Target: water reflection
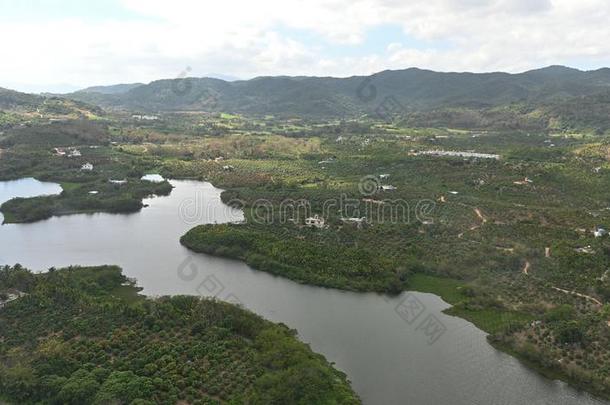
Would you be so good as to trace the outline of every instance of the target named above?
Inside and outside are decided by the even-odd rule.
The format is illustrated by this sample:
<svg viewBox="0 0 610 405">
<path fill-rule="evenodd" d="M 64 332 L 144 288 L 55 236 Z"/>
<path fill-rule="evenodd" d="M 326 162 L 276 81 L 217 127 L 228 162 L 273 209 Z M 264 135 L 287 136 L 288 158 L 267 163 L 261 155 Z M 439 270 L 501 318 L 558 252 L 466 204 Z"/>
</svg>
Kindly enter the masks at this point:
<svg viewBox="0 0 610 405">
<path fill-rule="evenodd" d="M 371 293 L 356 293 L 306 286 L 251 269 L 241 262 L 191 253 L 179 244 L 178 238 L 193 226 L 194 217 L 200 224 L 243 220 L 242 212 L 226 206 L 220 201 L 220 190 L 207 183 L 191 181 L 170 181 L 175 187 L 169 197 L 156 197 L 145 201 L 148 206 L 138 213 L 127 215 L 97 214 L 57 217 L 31 224 L 0 226 L 0 263 L 21 263 L 29 268 L 44 270 L 52 266 L 114 264 L 122 266 L 129 277 L 135 277 L 148 295 L 200 294 L 238 303 L 273 321 L 282 322 L 298 330 L 301 338 L 347 373 L 355 388 L 366 404 L 450 404 L 454 405 L 489 404 L 601 404 L 588 395 L 579 393 L 560 382 L 548 380 L 529 370 L 513 358 L 492 348 L 486 341 L 485 334 L 466 321 L 441 313 L 448 305 L 432 294 L 406 293 L 393 298 Z M 413 296 L 425 309 L 421 316 L 434 315 L 447 330 L 432 345 L 428 336 L 418 328 L 419 321 L 407 322 L 397 309 Z M 25 179 L 29 185 L 0 183 L 5 196 L 25 190 L 47 193 L 49 188 Z M 197 197 L 204 208 L 185 220 L 182 210 Z"/>
</svg>

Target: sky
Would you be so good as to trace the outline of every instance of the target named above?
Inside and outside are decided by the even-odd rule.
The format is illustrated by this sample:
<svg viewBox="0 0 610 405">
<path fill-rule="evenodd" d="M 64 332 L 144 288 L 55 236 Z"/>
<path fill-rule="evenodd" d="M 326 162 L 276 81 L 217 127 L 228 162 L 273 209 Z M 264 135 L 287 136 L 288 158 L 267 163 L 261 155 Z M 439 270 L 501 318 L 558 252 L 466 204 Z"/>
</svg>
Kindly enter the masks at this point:
<svg viewBox="0 0 610 405">
<path fill-rule="evenodd" d="M 589 70 L 610 66 L 610 2 L 605 0 L 240 0 L 0 0 L 0 36 L 3 40 L 0 64 L 0 86 L 28 92 L 66 92 L 90 86 L 152 81 L 157 79 L 209 75 L 244 79 L 267 75 L 351 76 L 369 74 L 383 70 L 416 67 L 440 71 L 517 72 L 558 64 Z"/>
</svg>

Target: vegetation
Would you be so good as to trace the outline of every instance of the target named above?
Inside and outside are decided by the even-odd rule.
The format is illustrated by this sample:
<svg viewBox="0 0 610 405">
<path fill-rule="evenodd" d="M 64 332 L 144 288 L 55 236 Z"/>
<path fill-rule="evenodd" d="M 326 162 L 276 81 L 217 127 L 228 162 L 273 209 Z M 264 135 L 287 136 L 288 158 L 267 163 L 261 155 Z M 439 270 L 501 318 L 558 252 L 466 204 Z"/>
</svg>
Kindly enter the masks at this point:
<svg viewBox="0 0 610 405">
<path fill-rule="evenodd" d="M 202 225 L 188 232 L 181 240 L 184 245 L 196 251 L 245 260 L 249 264 L 258 269 L 306 283 L 338 288 L 344 288 L 363 291 L 369 290 L 398 292 L 403 290 L 407 275 L 408 268 L 392 268 L 391 264 L 372 252 L 346 240 L 342 243 L 329 243 L 334 236 L 332 232 L 310 232 L 308 237 L 300 237 L 303 233 L 291 232 L 285 229 L 266 228 L 237 225 Z"/>
<path fill-rule="evenodd" d="M 181 96 L 171 91 L 172 81 L 82 93 L 71 97 L 134 110 L 75 114 L 68 121 L 48 123 L 49 118 L 65 113 L 61 105 L 52 107 L 42 122 L 27 107 L 44 101 L 10 93 L 11 105 L 0 117 L 4 129 L 0 136 L 0 180 L 29 176 L 60 183 L 65 191 L 59 196 L 9 201 L 2 207 L 6 221 L 24 221 L 77 212 L 138 210 L 145 195 L 171 192 L 168 184 L 141 183 L 143 173 L 159 173 L 166 178 L 192 178 L 209 181 L 226 189 L 221 198 L 227 203 L 244 208 L 246 220 L 244 224 L 206 225 L 192 229 L 180 241 L 196 251 L 242 259 L 255 268 L 304 283 L 351 290 L 396 293 L 409 289 L 436 293 L 454 306 L 447 312 L 468 319 L 490 334 L 489 341 L 538 369 L 605 397 L 610 396 L 610 270 L 610 237 L 592 234 L 598 225 L 610 230 L 610 149 L 606 87 L 608 71 L 578 72 L 556 67 L 514 75 L 496 74 L 484 75 L 440 74 L 415 70 L 379 73 L 372 78 L 378 96 L 364 103 L 356 93 L 365 78 L 333 79 L 299 78 L 267 78 L 231 83 L 210 79 L 180 81 L 190 90 Z M 211 400 L 238 401 L 245 392 L 275 392 L 275 379 L 254 373 L 243 391 L 205 392 Z M 499 154 L 499 159 L 436 156 L 419 153 L 439 150 Z M 408 108 L 379 118 L 374 111 L 390 95 Z M 91 376 L 90 357 L 79 364 L 92 386 L 102 387 L 109 376 Z M 57 156 L 53 148 L 77 147 L 83 155 L 76 157 Z M 305 219 L 318 214 L 326 220 L 322 228 L 306 226 Z M 186 298 L 175 298 L 136 305 L 171 305 Z M 155 119 L 144 120 L 132 114 L 155 109 Z M 222 303 L 188 303 L 233 311 Z M 373 182 L 373 188 L 362 194 L 362 178 Z M 121 386 L 122 374 L 109 381 L 107 386 Z M 148 377 L 133 368 L 113 370 Z M 92 172 L 80 170 L 85 162 L 94 164 Z M 111 184 L 108 179 L 127 179 L 124 185 Z M 396 186 L 395 190 L 383 192 L 377 186 Z M 139 349 L 125 346 L 124 355 Z M 5 312 L 27 299 L 6 306 Z M 347 219 L 364 218 L 359 225 Z"/>
<path fill-rule="evenodd" d="M 31 198 L 17 198 L 3 204 L 0 208 L 4 215 L 4 222 L 30 222 L 48 218 L 55 215 L 96 212 L 127 213 L 137 211 L 143 207 L 142 199 L 150 195 L 168 195 L 172 187 L 167 181 L 156 183 L 141 180 L 141 176 L 150 170 L 155 170 L 154 159 L 138 158 L 112 147 L 110 143 L 111 135 L 106 125 L 98 122 L 80 121 L 50 124 L 26 128 L 19 128 L 8 131 L 0 142 L 9 148 L 2 152 L 3 164 L 0 168 L 0 179 L 12 179 L 30 176 L 42 180 L 62 183 L 63 191 L 60 195 Z M 92 164 L 92 170 L 83 170 L 83 165 L 88 163 Z M 78 156 L 68 156 L 73 151 L 78 151 Z M 64 155 L 59 154 L 58 150 L 63 151 Z"/>
<path fill-rule="evenodd" d="M 47 97 L 22 93 L 6 89 L 0 88 L 0 130 L 8 129 L 19 126 L 23 127 L 30 126 L 28 125 L 86 118 L 91 119 L 95 119 L 104 114 L 102 109 L 79 101 L 55 97 Z"/>
<path fill-rule="evenodd" d="M 228 112 L 259 116 L 300 117 L 335 119 L 339 117 L 357 118 L 365 115 L 386 120 L 402 117 L 412 127 L 432 127 L 539 130 L 589 129 L 602 133 L 610 129 L 608 118 L 607 87 L 610 82 L 610 69 L 583 72 L 560 66 L 552 66 L 519 74 L 493 73 L 482 74 L 462 73 L 444 73 L 415 69 L 380 72 L 371 76 L 343 78 L 289 77 L 266 77 L 243 81 L 229 82 L 208 78 L 190 78 L 156 81 L 146 85 L 121 86 L 82 91 L 67 95 L 72 99 L 114 108 L 120 107 L 138 111 L 200 111 L 224 113 L 226 117 L 233 117 Z"/>
<path fill-rule="evenodd" d="M 196 404 L 239 403 L 266 404 L 355 404 L 360 402 L 351 390 L 344 374 L 332 369 L 322 356 L 312 353 L 309 347 L 296 339 L 296 332 L 269 322 L 249 312 L 229 304 L 186 296 L 164 297 L 153 300 L 139 296 L 133 282 L 125 278 L 117 267 L 51 269 L 48 273 L 35 275 L 18 266 L 0 268 L 0 291 L 16 289 L 27 294 L 0 309 L 0 395 L 15 403 L 124 403 L 137 404 L 186 402 Z M 118 293 L 126 284 L 130 286 L 131 294 Z"/>
<path fill-rule="evenodd" d="M 131 178 L 126 184 L 113 184 L 106 181 L 100 180 L 83 184 L 69 184 L 70 188 L 64 191 L 58 196 L 46 196 L 30 198 L 16 198 L 4 203 L 0 208 L 4 215 L 4 223 L 21 223 L 32 222 L 56 216 L 79 213 L 107 212 L 112 213 L 130 213 L 140 210 L 143 206 L 142 199 L 152 194 L 157 195 L 168 195 L 173 187 L 166 181 L 159 183 L 152 183 Z"/>
<path fill-rule="evenodd" d="M 188 176 L 201 176 L 229 189 L 222 194 L 226 203 L 242 205 L 246 215 L 245 224 L 207 225 L 194 228 L 182 237 L 182 243 L 193 250 L 242 259 L 256 268 L 302 282 L 351 290 L 397 292 L 408 289 L 437 293 L 454 306 L 447 313 L 468 319 L 490 334 L 490 342 L 542 369 L 603 396 L 608 396 L 609 317 L 603 306 L 607 303 L 610 261 L 610 240 L 592 235 L 596 226 L 610 223 L 606 190 L 610 183 L 607 159 L 609 148 L 607 139 L 590 134 L 565 134 L 557 135 L 504 132 L 411 130 L 395 127 L 395 134 L 357 135 L 336 135 L 321 137 L 317 151 L 296 153 L 292 158 L 278 158 L 269 153 L 255 156 L 246 153 L 232 158 L 227 146 L 224 161 L 235 169 L 225 173 L 216 162 L 168 160 L 166 168 Z M 382 220 L 376 211 L 367 211 L 366 201 L 400 200 L 409 203 L 410 220 Z M 417 155 L 417 150 L 469 150 L 500 154 L 500 160 L 449 158 Z M 360 194 L 358 184 L 364 176 L 376 176 L 380 184 L 392 184 L 398 188 L 390 193 Z M 324 211 L 324 203 L 343 197 L 358 202 L 358 214 L 335 209 Z M 304 226 L 304 217 L 318 214 L 326 218 L 324 229 Z M 301 212 L 293 209 L 288 217 L 282 215 L 281 202 L 308 202 Z M 434 208 L 418 218 L 416 209 L 419 199 L 434 201 Z M 556 321 L 552 313 L 566 304 L 572 309 L 568 318 Z M 362 226 L 343 222 L 342 217 L 367 216 Z M 390 177 L 382 181 L 378 176 L 383 173 Z"/>
</svg>

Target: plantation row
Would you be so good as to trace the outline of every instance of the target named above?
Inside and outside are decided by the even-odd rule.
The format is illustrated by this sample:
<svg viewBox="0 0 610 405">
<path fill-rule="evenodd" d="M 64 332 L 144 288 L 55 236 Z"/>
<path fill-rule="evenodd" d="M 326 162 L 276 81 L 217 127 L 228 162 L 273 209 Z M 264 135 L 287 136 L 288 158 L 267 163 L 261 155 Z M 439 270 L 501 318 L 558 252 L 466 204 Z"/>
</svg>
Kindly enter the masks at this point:
<svg viewBox="0 0 610 405">
<path fill-rule="evenodd" d="M 323 357 L 312 353 L 307 346 L 295 339 L 295 332 L 269 322 L 249 312 L 228 304 L 184 296 L 149 300 L 138 296 L 135 287 L 128 298 L 120 298 L 113 293 L 128 281 L 117 267 L 51 269 L 49 273 L 34 275 L 19 266 L 0 268 L 0 290 L 17 289 L 28 294 L 10 303 L 0 311 L 0 328 L 3 338 L 0 343 L 0 395 L 18 403 L 126 403 L 135 404 L 187 402 L 201 404 L 236 403 L 271 404 L 294 403 L 347 404 L 359 402 L 342 373 L 333 370 Z"/>
</svg>

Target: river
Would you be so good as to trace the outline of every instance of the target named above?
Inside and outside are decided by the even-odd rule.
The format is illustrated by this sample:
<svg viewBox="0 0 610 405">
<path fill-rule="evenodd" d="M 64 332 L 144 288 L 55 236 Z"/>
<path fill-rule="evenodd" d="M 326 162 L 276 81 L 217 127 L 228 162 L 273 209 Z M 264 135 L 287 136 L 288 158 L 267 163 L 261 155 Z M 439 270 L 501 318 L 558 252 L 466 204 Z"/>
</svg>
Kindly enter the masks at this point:
<svg viewBox="0 0 610 405">
<path fill-rule="evenodd" d="M 172 180 L 174 188 L 170 196 L 145 199 L 146 208 L 135 214 L 84 214 L 56 217 L 31 224 L 7 224 L 0 227 L 0 264 L 20 264 L 41 272 L 53 266 L 117 264 L 123 267 L 125 274 L 136 279 L 146 295 L 200 294 L 238 303 L 272 321 L 282 322 L 298 331 L 300 338 L 346 373 L 365 404 L 468 405 L 511 404 L 606 404 L 561 382 L 549 380 L 526 368 L 516 359 L 495 349 L 487 343 L 484 333 L 465 320 L 443 314 L 448 305 L 435 295 L 409 291 L 392 298 L 374 293 L 355 293 L 303 285 L 250 268 L 241 262 L 192 253 L 179 244 L 179 237 L 197 223 L 217 223 L 242 220 L 242 212 L 225 206 L 220 200 L 220 190 L 208 183 Z M 0 183 L 0 203 L 14 197 L 59 193 L 59 185 L 28 179 Z M 437 333 L 429 333 L 425 321 L 435 322 Z M 407 304 L 416 305 L 417 312 L 404 312 Z"/>
</svg>

